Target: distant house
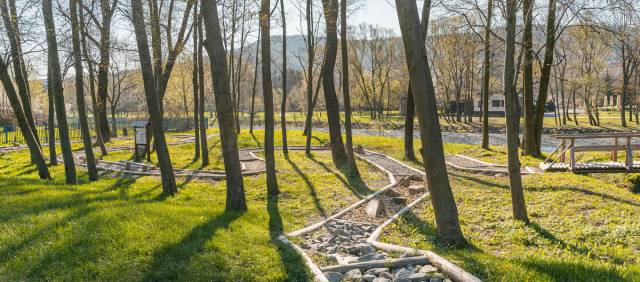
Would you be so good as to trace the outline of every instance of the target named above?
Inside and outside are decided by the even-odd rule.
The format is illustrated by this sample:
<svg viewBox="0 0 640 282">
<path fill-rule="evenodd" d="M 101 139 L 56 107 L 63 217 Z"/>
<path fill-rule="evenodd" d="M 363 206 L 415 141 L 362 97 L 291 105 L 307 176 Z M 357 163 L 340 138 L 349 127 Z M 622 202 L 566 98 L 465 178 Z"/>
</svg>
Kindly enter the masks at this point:
<svg viewBox="0 0 640 282">
<path fill-rule="evenodd" d="M 489 104 L 488 102 L 489 109 L 489 115 L 494 116 L 504 116 L 505 112 L 505 98 L 503 93 L 497 93 L 489 96 Z M 482 112 L 482 99 L 474 100 L 474 115 L 480 115 Z M 519 109 L 523 106 L 523 101 L 522 94 L 519 94 L 518 99 Z"/>
</svg>

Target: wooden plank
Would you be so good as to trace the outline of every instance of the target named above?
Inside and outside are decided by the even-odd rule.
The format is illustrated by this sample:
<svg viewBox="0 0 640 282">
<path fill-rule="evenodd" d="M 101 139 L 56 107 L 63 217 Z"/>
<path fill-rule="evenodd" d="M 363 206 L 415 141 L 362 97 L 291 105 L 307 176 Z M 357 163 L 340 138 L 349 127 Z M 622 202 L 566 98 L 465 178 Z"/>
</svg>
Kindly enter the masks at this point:
<svg viewBox="0 0 640 282">
<path fill-rule="evenodd" d="M 617 153 L 618 150 L 623 151 L 627 150 L 626 149 L 626 145 L 619 144 L 617 145 L 589 145 L 575 146 L 575 151 L 578 152 L 598 151 L 602 151 L 609 152 L 614 151 Z M 631 144 L 631 148 L 634 150 L 640 150 L 640 144 Z"/>
<path fill-rule="evenodd" d="M 575 141 L 572 137 L 572 139 L 570 139 L 570 169 L 572 172 L 575 166 L 575 148 L 574 143 L 575 145 Z"/>
<path fill-rule="evenodd" d="M 606 132 L 604 133 L 595 133 L 573 134 L 563 134 L 551 135 L 552 138 L 561 139 L 568 139 L 572 138 L 583 139 L 594 139 L 613 138 L 617 137 L 621 138 L 630 137 L 640 137 L 640 132 Z"/>
<path fill-rule="evenodd" d="M 625 162 L 627 169 L 627 170 L 631 170 L 633 163 L 633 153 L 631 145 L 631 137 L 627 137 L 626 140 L 626 153 Z"/>
<path fill-rule="evenodd" d="M 566 161 L 566 151 L 565 153 L 566 147 L 566 142 L 563 138 L 561 145 L 561 152 L 560 161 L 561 163 L 565 163 Z"/>
</svg>

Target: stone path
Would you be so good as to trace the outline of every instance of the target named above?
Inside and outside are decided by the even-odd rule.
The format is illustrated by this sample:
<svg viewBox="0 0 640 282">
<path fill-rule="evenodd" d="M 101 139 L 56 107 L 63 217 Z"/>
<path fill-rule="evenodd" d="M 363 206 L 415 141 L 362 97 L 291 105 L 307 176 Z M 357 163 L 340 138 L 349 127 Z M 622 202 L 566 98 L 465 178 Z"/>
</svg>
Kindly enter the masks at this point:
<svg viewBox="0 0 640 282">
<path fill-rule="evenodd" d="M 447 165 L 454 168 L 458 170 L 475 173 L 492 175 L 497 176 L 503 176 L 508 174 L 508 166 L 485 162 L 465 155 L 457 154 L 455 155 L 450 155 L 446 156 L 446 161 Z M 530 167 L 526 166 L 521 169 L 521 174 L 526 175 L 538 173 L 543 173 L 540 169 L 536 167 Z"/>
<path fill-rule="evenodd" d="M 320 228 L 300 234 L 300 246 L 307 253 L 314 258 L 326 280 L 333 282 L 344 281 L 424 281 L 435 282 L 450 281 L 448 277 L 435 267 L 426 257 L 413 253 L 392 252 L 375 247 L 370 241 L 375 230 L 402 210 L 406 208 L 408 204 L 417 201 L 428 193 L 423 173 L 401 162 L 383 154 L 365 150 L 359 148 L 358 156 L 393 175 L 392 184 L 374 195 L 356 207 L 348 207 L 347 211 L 323 223 Z"/>
</svg>

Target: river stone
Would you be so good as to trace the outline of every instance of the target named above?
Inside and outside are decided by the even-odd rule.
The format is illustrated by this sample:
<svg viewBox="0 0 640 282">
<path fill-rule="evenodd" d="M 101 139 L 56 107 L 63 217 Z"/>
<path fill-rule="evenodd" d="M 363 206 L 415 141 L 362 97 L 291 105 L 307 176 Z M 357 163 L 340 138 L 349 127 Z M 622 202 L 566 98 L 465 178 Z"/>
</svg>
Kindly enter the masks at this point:
<svg viewBox="0 0 640 282">
<path fill-rule="evenodd" d="M 392 280 L 386 278 L 382 278 L 378 277 L 379 278 L 376 278 L 372 281 L 375 282 L 391 282 Z"/>
<path fill-rule="evenodd" d="M 421 273 L 431 274 L 432 273 L 437 273 L 438 271 L 438 269 L 430 265 L 425 265 L 418 271 Z"/>
<path fill-rule="evenodd" d="M 379 274 L 379 278 L 387 279 L 389 280 L 393 280 L 394 276 L 391 273 L 387 272 L 383 272 Z"/>
<path fill-rule="evenodd" d="M 375 250 L 375 249 L 372 245 L 364 243 L 360 243 L 355 246 L 358 250 L 361 255 L 366 255 L 374 252 Z"/>
<path fill-rule="evenodd" d="M 360 269 L 353 269 L 345 273 L 344 278 L 344 280 L 349 281 L 362 281 L 362 273 Z"/>
<path fill-rule="evenodd" d="M 393 203 L 402 205 L 406 204 L 407 200 L 407 198 L 405 197 L 393 197 L 392 200 Z"/>
<path fill-rule="evenodd" d="M 385 259 L 385 256 L 381 254 L 377 253 L 370 253 L 363 256 L 359 257 L 357 261 L 360 262 L 364 262 L 376 260 L 380 260 Z"/>
<path fill-rule="evenodd" d="M 424 193 L 426 190 L 426 186 L 424 185 L 412 185 L 408 187 L 409 193 L 413 194 L 417 194 Z"/>
<path fill-rule="evenodd" d="M 373 218 L 379 217 L 384 215 L 385 207 L 384 208 L 384 203 L 378 199 L 374 199 L 368 202 L 366 210 L 367 215 Z"/>
<path fill-rule="evenodd" d="M 371 268 L 373 269 L 369 269 L 365 272 L 368 274 L 372 274 L 377 276 L 384 272 L 389 272 L 389 269 L 387 268 Z"/>
<path fill-rule="evenodd" d="M 369 274 L 364 274 L 366 275 L 362 275 L 364 276 L 362 277 L 365 281 L 370 282 L 377 278 L 375 275 Z"/>
<path fill-rule="evenodd" d="M 424 281 L 428 278 L 426 274 L 424 273 L 414 273 L 410 275 L 406 278 L 413 282 L 414 281 Z"/>
<path fill-rule="evenodd" d="M 324 274 L 328 281 L 333 282 L 338 282 L 342 281 L 343 277 L 343 274 L 338 272 L 325 272 Z"/>
<path fill-rule="evenodd" d="M 409 281 L 408 278 L 409 276 L 413 274 L 414 273 L 410 270 L 406 269 L 402 269 L 396 273 L 394 281 Z"/>
</svg>

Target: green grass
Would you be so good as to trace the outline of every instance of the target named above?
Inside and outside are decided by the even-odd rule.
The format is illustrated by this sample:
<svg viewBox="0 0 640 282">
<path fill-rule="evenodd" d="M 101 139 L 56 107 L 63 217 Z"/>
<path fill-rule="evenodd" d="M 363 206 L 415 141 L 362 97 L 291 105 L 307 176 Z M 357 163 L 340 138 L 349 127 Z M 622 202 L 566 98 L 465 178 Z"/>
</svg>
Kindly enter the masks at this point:
<svg viewBox="0 0 640 282">
<path fill-rule="evenodd" d="M 315 153 L 311 159 L 299 151 L 291 151 L 288 159 L 276 149 L 277 174 L 282 194 L 276 199 L 267 197 L 264 175 L 244 178 L 249 212 L 241 214 L 224 213 L 225 187 L 223 182 L 212 183 L 179 179 L 180 192 L 174 197 L 162 197 L 159 179 L 148 177 L 133 179 L 105 176 L 98 182 L 86 183 L 86 175 L 81 174 L 81 185 L 65 186 L 62 165 L 53 167 L 54 182 L 39 181 L 25 151 L 0 156 L 0 280 L 196 280 L 219 281 L 302 281 L 310 279 L 301 259 L 290 249 L 274 241 L 277 234 L 302 227 L 336 212 L 370 192 L 362 183 L 343 174 L 332 165 L 329 153 Z M 471 244 L 467 247 L 442 246 L 436 242 L 432 211 L 428 201 L 400 221 L 385 230 L 384 241 L 436 251 L 486 281 L 640 281 L 640 195 L 630 192 L 626 174 L 607 174 L 590 176 L 559 173 L 525 177 L 525 195 L 532 224 L 526 225 L 512 220 L 508 180 L 449 171 L 464 233 Z M 402 159 L 402 138 L 355 136 L 354 143 Z M 506 162 L 505 148 L 498 146 L 487 152 L 473 145 L 445 144 L 447 154 L 462 153 L 495 163 Z M 199 162 L 191 162 L 193 148 L 188 144 L 170 146 L 174 167 L 199 168 Z M 359 163 L 364 182 L 374 187 L 383 187 L 387 177 L 363 162 Z M 253 147 L 262 145 L 263 131 L 257 130 L 253 136 L 243 129 L 239 137 L 239 148 Z M 212 164 L 207 169 L 220 169 L 218 136 L 210 139 Z M 300 131 L 289 131 L 290 145 L 301 145 L 304 141 Z M 314 133 L 314 145 L 328 141 L 327 133 Z M 110 153 L 109 158 L 129 158 L 131 153 Z M 523 158 L 523 165 L 536 165 L 540 160 Z M 276 145 L 280 144 L 280 131 L 276 130 Z M 180 139 L 172 132 L 168 138 Z"/>
<path fill-rule="evenodd" d="M 249 211 L 243 214 L 224 212 L 225 194 L 224 182 L 211 183 L 178 179 L 179 193 L 172 197 L 163 197 L 158 179 L 150 177 L 131 179 L 110 175 L 90 184 L 82 169 L 79 186 L 64 185 L 64 171 L 61 165 L 51 167 L 54 181 L 39 181 L 25 151 L 0 155 L 0 281 L 27 280 L 195 280 L 218 281 L 304 281 L 310 279 L 302 260 L 293 250 L 275 241 L 278 234 L 305 226 L 339 210 L 370 192 L 360 181 L 347 177 L 334 167 L 329 153 L 314 153 L 314 159 L 307 158 L 303 152 L 291 152 L 287 160 L 281 153 L 277 152 L 278 178 L 282 194 L 277 198 L 267 199 L 264 175 L 244 178 Z M 379 186 L 387 176 L 360 162 L 364 182 Z"/>
<path fill-rule="evenodd" d="M 470 243 L 469 247 L 454 247 L 441 245 L 436 242 L 433 212 L 430 205 L 423 205 L 386 229 L 382 241 L 424 249 L 434 250 L 484 280 L 493 281 L 640 281 L 640 226 L 637 219 L 640 215 L 640 196 L 616 185 L 622 175 L 583 176 L 563 173 L 538 175 L 524 178 L 525 194 L 531 224 L 527 225 L 513 220 L 511 216 L 511 206 L 508 182 L 506 178 L 487 177 L 455 172 L 450 175 L 464 233 Z"/>
</svg>

